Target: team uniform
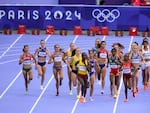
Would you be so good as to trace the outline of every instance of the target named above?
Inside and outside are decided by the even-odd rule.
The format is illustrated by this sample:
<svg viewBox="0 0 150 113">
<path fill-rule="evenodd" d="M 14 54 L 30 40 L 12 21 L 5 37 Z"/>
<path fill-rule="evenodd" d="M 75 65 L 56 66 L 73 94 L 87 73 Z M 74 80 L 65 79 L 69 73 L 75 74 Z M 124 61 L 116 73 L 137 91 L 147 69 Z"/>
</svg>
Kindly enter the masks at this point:
<svg viewBox="0 0 150 113">
<path fill-rule="evenodd" d="M 131 73 L 131 69 L 132 65 L 131 67 L 131 61 L 126 61 L 128 62 L 123 61 L 122 66 L 122 68 L 123 72 L 122 70 L 123 74 L 123 78 L 125 89 L 125 97 L 124 102 L 128 102 L 128 93 L 127 95 L 128 91 L 128 88 L 131 89 L 131 85 L 130 87 L 131 83 L 131 77 L 132 79 Z"/>
<path fill-rule="evenodd" d="M 144 78 L 146 77 L 143 78 L 148 80 L 143 80 L 144 86 L 144 90 L 146 90 L 148 85 L 149 86 L 150 86 L 149 81 L 149 70 L 147 68 L 150 67 L 150 47 L 148 44 L 147 46 L 147 50 L 144 49 L 144 46 L 142 46 L 142 52 L 145 62 L 146 63 L 142 64 L 142 70 L 146 70 L 145 69 L 147 70 L 147 74 L 145 71 L 146 74 L 144 75 L 148 77 Z"/>
<path fill-rule="evenodd" d="M 31 70 L 32 70 L 32 65 L 31 67 L 32 63 L 32 55 L 29 53 L 24 53 L 22 57 L 23 57 L 23 71 L 28 72 Z M 24 66 L 29 66 L 29 68 L 24 68 Z"/>
<path fill-rule="evenodd" d="M 87 89 L 88 77 L 88 71 L 86 67 L 88 64 L 87 59 L 85 63 L 82 62 L 82 60 L 83 59 L 79 60 L 78 67 L 78 74 L 77 74 L 79 82 L 80 82 L 81 86 L 81 95 L 80 100 L 81 102 L 85 102 L 85 98 Z"/>
<path fill-rule="evenodd" d="M 112 97 L 117 98 L 118 93 L 117 88 L 120 73 L 119 68 L 118 62 L 120 61 L 118 56 L 117 55 L 113 56 L 111 55 L 109 59 L 110 69 L 110 79 L 111 85 L 110 83 L 111 91 L 111 95 L 113 95 L 112 90 L 113 88 L 114 90 L 114 96 Z"/>
<path fill-rule="evenodd" d="M 144 47 L 142 45 L 142 52 L 144 59 L 146 59 L 150 60 L 150 47 L 148 46 L 147 45 L 148 49 L 149 50 L 144 50 Z M 150 66 L 150 61 L 148 61 L 146 62 L 145 60 L 145 65 L 146 67 Z"/>
<path fill-rule="evenodd" d="M 119 67 L 117 63 L 115 63 L 119 61 L 119 58 L 116 56 L 113 57 L 112 55 L 109 59 L 110 67 L 110 74 L 112 75 L 119 76 L 120 72 L 119 74 Z"/>
<path fill-rule="evenodd" d="M 46 47 L 44 48 L 39 47 L 37 55 L 38 55 L 38 58 L 45 58 L 45 60 L 47 55 L 46 51 Z M 38 66 L 39 64 L 42 68 L 46 63 L 46 61 L 42 62 L 38 62 Z"/>
<path fill-rule="evenodd" d="M 106 68 L 108 60 L 108 51 L 106 49 L 102 48 L 101 50 L 101 48 L 97 50 L 97 60 L 99 67 L 100 71 L 99 69 L 98 78 L 98 82 L 99 80 L 98 84 L 100 84 L 100 79 L 102 74 L 102 87 L 101 94 L 105 94 L 104 93 L 105 79 L 104 81 L 106 74 Z"/>
<path fill-rule="evenodd" d="M 132 81 L 133 87 L 132 85 L 133 89 L 133 96 L 134 98 L 137 92 L 138 92 L 138 88 L 137 83 L 138 85 L 138 80 L 137 76 L 135 76 L 136 73 L 140 71 L 141 57 L 139 53 L 135 55 L 132 53 L 131 54 L 131 58 L 132 68 L 131 72 L 132 70 Z M 139 65 L 135 67 L 134 66 L 134 65 Z"/>
</svg>

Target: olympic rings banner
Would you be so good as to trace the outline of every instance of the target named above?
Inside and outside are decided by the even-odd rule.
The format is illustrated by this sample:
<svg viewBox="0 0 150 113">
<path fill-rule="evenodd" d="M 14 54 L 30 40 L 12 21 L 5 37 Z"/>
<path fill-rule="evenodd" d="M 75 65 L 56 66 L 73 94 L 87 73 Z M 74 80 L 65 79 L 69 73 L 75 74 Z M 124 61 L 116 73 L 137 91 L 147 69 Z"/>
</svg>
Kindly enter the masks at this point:
<svg viewBox="0 0 150 113">
<path fill-rule="evenodd" d="M 52 25 L 57 29 L 73 29 L 74 26 L 81 26 L 83 30 L 84 29 L 89 29 L 91 25 L 92 26 L 107 26 L 112 30 L 129 30 L 129 27 L 133 26 L 138 28 L 140 30 L 146 30 L 147 28 L 150 24 L 150 8 L 148 7 L 111 7 L 85 6 L 0 6 L 0 29 L 10 28 L 13 29 L 17 29 L 18 25 L 26 25 L 27 29 L 31 29 L 36 28 L 41 29 L 45 29 L 47 25 Z"/>
</svg>

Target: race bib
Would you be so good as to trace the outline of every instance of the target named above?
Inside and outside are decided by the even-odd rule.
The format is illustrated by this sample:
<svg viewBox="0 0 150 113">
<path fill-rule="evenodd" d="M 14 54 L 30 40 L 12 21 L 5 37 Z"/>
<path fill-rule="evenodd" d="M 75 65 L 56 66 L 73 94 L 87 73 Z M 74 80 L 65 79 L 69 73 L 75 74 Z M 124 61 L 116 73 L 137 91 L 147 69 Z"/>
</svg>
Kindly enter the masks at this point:
<svg viewBox="0 0 150 113">
<path fill-rule="evenodd" d="M 118 68 L 118 65 L 114 64 L 112 64 L 111 63 L 110 68 Z"/>
<path fill-rule="evenodd" d="M 130 73 L 131 73 L 131 69 L 129 68 L 123 68 L 123 73 L 127 74 Z"/>
<path fill-rule="evenodd" d="M 71 61 L 72 57 L 68 57 L 68 61 Z"/>
<path fill-rule="evenodd" d="M 107 58 L 107 54 L 105 53 L 101 53 L 98 55 L 102 58 Z"/>
<path fill-rule="evenodd" d="M 79 66 L 79 70 L 84 71 L 86 71 L 86 67 L 84 66 Z"/>
<path fill-rule="evenodd" d="M 30 65 L 31 64 L 31 60 L 24 60 L 23 63 L 25 65 Z"/>
<path fill-rule="evenodd" d="M 132 59 L 132 63 L 135 64 L 139 64 L 140 63 L 140 59 Z"/>
<path fill-rule="evenodd" d="M 43 57 L 47 56 L 46 55 L 46 52 L 40 52 L 39 51 L 38 56 Z"/>
<path fill-rule="evenodd" d="M 143 55 L 144 59 L 150 59 L 150 53 L 144 53 Z"/>
<path fill-rule="evenodd" d="M 54 57 L 54 61 L 57 62 L 61 62 L 62 61 L 62 57 L 58 56 L 60 57 Z"/>
</svg>

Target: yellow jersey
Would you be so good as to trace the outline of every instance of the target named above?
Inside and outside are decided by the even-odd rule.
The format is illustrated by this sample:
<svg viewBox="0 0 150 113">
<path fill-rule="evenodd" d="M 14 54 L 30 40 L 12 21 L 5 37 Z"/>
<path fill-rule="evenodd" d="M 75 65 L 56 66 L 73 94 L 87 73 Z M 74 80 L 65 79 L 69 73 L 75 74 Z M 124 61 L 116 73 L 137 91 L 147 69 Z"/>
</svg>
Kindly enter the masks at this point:
<svg viewBox="0 0 150 113">
<path fill-rule="evenodd" d="M 78 57 L 75 55 L 73 56 L 72 65 L 72 69 L 75 70 L 76 70 L 76 63 L 82 59 L 81 55 L 80 57 Z"/>
<path fill-rule="evenodd" d="M 78 66 L 78 74 L 85 75 L 89 74 L 88 73 L 88 71 L 86 67 L 88 64 L 87 59 L 84 64 L 82 61 L 82 59 L 80 59 Z"/>
</svg>

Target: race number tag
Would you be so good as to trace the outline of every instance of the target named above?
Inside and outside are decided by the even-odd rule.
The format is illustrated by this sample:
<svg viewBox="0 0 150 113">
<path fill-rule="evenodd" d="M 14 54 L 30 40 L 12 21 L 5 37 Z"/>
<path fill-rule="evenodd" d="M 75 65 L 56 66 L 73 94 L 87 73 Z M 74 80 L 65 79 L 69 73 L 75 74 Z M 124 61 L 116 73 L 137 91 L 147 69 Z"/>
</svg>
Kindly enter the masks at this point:
<svg viewBox="0 0 150 113">
<path fill-rule="evenodd" d="M 131 73 L 131 69 L 129 68 L 123 68 L 123 73 L 127 74 L 130 73 Z"/>
<path fill-rule="evenodd" d="M 45 57 L 46 56 L 46 52 L 39 52 L 38 55 L 42 57 Z"/>
<path fill-rule="evenodd" d="M 105 53 L 100 53 L 99 57 L 100 56 L 102 58 L 107 58 L 107 54 Z"/>
<path fill-rule="evenodd" d="M 62 57 L 60 55 L 59 57 L 55 57 L 54 60 L 56 62 L 61 62 L 62 61 Z"/>
<path fill-rule="evenodd" d="M 86 67 L 84 66 L 79 66 L 79 70 L 84 71 L 86 71 Z"/>
</svg>

